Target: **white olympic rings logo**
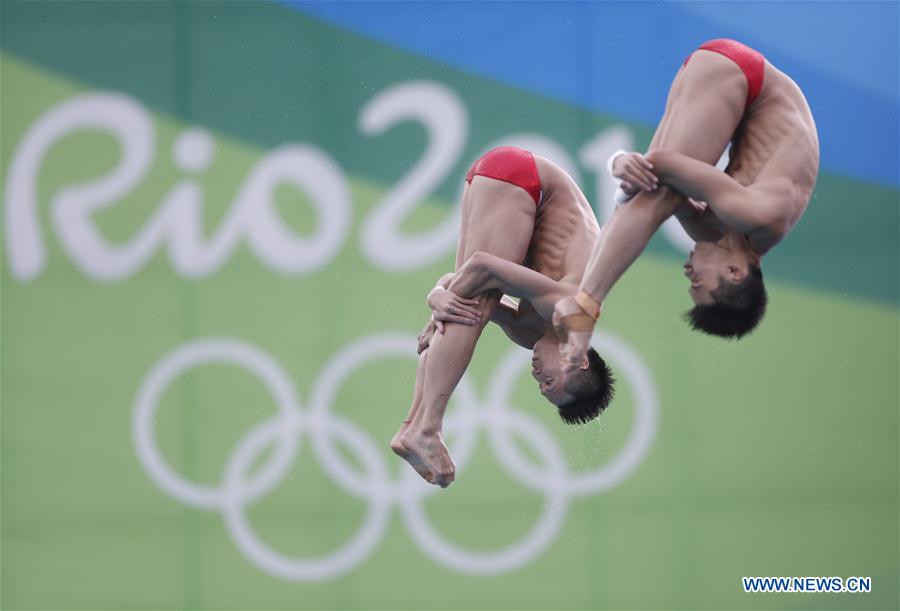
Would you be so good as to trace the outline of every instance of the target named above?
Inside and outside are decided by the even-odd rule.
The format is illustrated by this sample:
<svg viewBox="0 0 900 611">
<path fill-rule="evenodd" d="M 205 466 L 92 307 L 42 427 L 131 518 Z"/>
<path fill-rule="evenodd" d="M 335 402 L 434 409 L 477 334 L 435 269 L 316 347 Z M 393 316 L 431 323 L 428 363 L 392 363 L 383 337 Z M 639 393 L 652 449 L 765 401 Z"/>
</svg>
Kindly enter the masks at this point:
<svg viewBox="0 0 900 611">
<path fill-rule="evenodd" d="M 463 471 L 471 457 L 479 431 L 482 427 L 501 465 L 522 485 L 545 496 L 545 511 L 529 534 L 514 544 L 494 552 L 471 551 L 450 543 L 431 525 L 421 501 L 438 489 L 424 483 L 412 469 L 403 469 L 397 482 L 390 478 L 383 449 L 362 430 L 330 409 L 340 386 L 353 371 L 369 361 L 395 357 L 416 358 L 416 341 L 413 336 L 385 333 L 362 338 L 345 347 L 326 365 L 313 390 L 310 408 L 302 410 L 290 377 L 271 357 L 252 345 L 232 339 L 198 339 L 176 348 L 155 365 L 139 387 L 134 406 L 132 433 L 138 457 L 151 479 L 166 493 L 190 507 L 220 510 L 231 537 L 246 556 L 261 569 L 280 578 L 298 581 L 324 580 L 344 574 L 366 559 L 386 532 L 392 505 L 398 504 L 406 528 L 419 548 L 436 562 L 462 573 L 487 575 L 511 571 L 525 565 L 549 545 L 560 530 L 571 499 L 609 489 L 624 480 L 643 461 L 655 434 L 658 407 L 655 387 L 644 363 L 626 344 L 606 332 L 596 333 L 593 344 L 631 385 L 635 398 L 634 427 L 623 449 L 612 461 L 586 473 L 570 474 L 560 445 L 534 419 L 510 406 L 508 397 L 520 373 L 531 365 L 527 351 L 512 349 L 499 361 L 484 402 L 478 402 L 470 381 L 464 376 L 454 394 L 456 406 L 448 415 L 443 426 L 459 471 Z M 169 384 L 188 369 L 210 363 L 229 363 L 254 373 L 265 385 L 278 406 L 277 414 L 244 435 L 225 466 L 220 485 L 215 487 L 187 481 L 166 463 L 155 440 L 154 422 L 159 400 Z M 346 492 L 369 503 L 367 517 L 351 540 L 332 553 L 315 558 L 294 558 L 269 548 L 256 534 L 245 513 L 246 504 L 269 493 L 286 476 L 305 432 L 321 467 Z M 539 468 L 512 442 L 512 432 L 533 447 L 542 464 Z M 351 467 L 333 443 L 337 440 L 355 455 L 365 474 Z M 269 461 L 250 476 L 251 467 L 269 445 L 275 444 Z"/>
</svg>

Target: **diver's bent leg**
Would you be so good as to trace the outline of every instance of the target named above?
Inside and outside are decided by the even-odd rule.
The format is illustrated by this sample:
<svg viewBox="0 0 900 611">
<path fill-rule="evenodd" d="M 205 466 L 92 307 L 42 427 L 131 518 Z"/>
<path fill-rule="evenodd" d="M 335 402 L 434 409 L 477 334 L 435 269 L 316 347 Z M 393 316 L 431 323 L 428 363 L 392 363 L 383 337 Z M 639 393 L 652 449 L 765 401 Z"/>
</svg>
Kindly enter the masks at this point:
<svg viewBox="0 0 900 611">
<path fill-rule="evenodd" d="M 455 479 L 455 466 L 442 439 L 442 421 L 449 399 L 470 361 L 476 344 L 486 322 L 476 326 L 448 323 L 444 334 L 434 336 L 429 349 L 430 355 L 424 369 L 424 384 L 421 405 L 405 432 L 401 435 L 400 440 L 403 446 L 425 464 L 432 475 L 428 482 L 445 487 Z M 499 302 L 500 295 L 493 291 L 482 296 L 479 308 L 482 312 L 482 321 L 489 321 Z"/>
<path fill-rule="evenodd" d="M 405 460 L 426 480 L 434 479 L 432 475 L 427 469 L 426 465 L 408 450 L 402 441 L 402 437 L 409 427 L 410 423 L 415 419 L 420 409 L 424 385 L 425 367 L 429 350 L 427 347 L 419 357 L 417 364 L 413 399 L 411 407 L 406 419 L 392 439 L 390 445 L 392 451 Z"/>
</svg>

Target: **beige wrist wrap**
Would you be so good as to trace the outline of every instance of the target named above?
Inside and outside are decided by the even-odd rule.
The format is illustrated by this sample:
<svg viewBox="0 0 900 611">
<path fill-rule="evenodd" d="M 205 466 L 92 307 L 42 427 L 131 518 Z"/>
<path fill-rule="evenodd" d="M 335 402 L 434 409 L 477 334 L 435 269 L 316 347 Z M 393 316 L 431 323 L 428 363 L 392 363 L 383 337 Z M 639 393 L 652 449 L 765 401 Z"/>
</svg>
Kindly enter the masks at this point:
<svg viewBox="0 0 900 611">
<path fill-rule="evenodd" d="M 586 293 L 580 292 L 573 298 L 581 308 L 582 312 L 566 316 L 561 319 L 562 325 L 569 331 L 579 332 L 592 331 L 601 311 L 601 306 L 596 300 Z"/>
</svg>

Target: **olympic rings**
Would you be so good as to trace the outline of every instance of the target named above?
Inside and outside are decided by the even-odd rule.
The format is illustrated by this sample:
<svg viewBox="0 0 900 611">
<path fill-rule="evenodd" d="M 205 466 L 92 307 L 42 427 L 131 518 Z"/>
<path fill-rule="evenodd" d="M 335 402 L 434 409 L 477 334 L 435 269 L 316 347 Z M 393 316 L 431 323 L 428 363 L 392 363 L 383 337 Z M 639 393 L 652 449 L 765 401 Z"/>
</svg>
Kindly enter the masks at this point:
<svg viewBox="0 0 900 611">
<path fill-rule="evenodd" d="M 404 469 L 397 480 L 392 480 L 381 446 L 355 424 L 331 410 L 340 386 L 354 370 L 373 360 L 399 357 L 416 358 L 416 340 L 413 336 L 390 333 L 375 334 L 353 342 L 334 355 L 317 378 L 308 410 L 302 410 L 290 377 L 270 356 L 250 344 L 230 339 L 199 339 L 184 344 L 161 359 L 147 374 L 136 395 L 132 423 L 132 437 L 139 460 L 153 482 L 168 495 L 189 506 L 222 512 L 228 531 L 239 548 L 259 568 L 284 580 L 319 581 L 343 575 L 365 560 L 379 544 L 387 529 L 392 505 L 398 505 L 404 525 L 421 551 L 445 567 L 467 574 L 497 574 L 518 569 L 537 557 L 558 535 L 572 499 L 610 489 L 628 477 L 646 456 L 655 435 L 658 406 L 653 380 L 640 358 L 621 340 L 605 332 L 596 333 L 593 344 L 632 386 L 635 397 L 635 425 L 623 449 L 612 461 L 583 474 L 570 474 L 560 445 L 534 418 L 508 404 L 512 389 L 528 362 L 528 353 L 514 348 L 503 357 L 494 373 L 484 403 L 480 403 L 469 380 L 464 376 L 454 394 L 455 405 L 445 421 L 445 430 L 459 473 L 468 467 L 481 428 L 501 466 L 519 483 L 545 497 L 545 512 L 524 539 L 493 552 L 466 550 L 446 540 L 430 523 L 421 501 L 438 490 L 424 483 L 412 469 Z M 154 422 L 158 403 L 167 386 L 186 370 L 208 363 L 230 363 L 248 370 L 262 381 L 277 404 L 277 414 L 249 431 L 241 440 L 226 463 L 219 487 L 193 483 L 176 473 L 164 460 L 155 439 Z M 292 558 L 269 548 L 257 535 L 246 516 L 245 506 L 272 491 L 287 475 L 303 435 L 308 436 L 318 463 L 343 491 L 368 503 L 368 512 L 361 527 L 349 542 L 330 554 L 314 558 Z M 529 444 L 542 464 L 538 466 L 524 457 L 512 439 L 512 435 Z M 334 443 L 342 443 L 363 467 L 363 473 L 349 465 Z M 275 446 L 266 464 L 251 476 L 251 467 L 267 447 Z"/>
</svg>

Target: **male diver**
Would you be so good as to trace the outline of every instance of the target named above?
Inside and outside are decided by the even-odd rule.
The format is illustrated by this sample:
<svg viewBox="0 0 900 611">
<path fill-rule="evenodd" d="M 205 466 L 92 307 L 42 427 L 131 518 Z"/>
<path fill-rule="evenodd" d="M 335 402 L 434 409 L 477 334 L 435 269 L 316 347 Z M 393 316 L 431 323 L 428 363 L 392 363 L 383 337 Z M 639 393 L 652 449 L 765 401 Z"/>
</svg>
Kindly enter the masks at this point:
<svg viewBox="0 0 900 611">
<path fill-rule="evenodd" d="M 604 299 L 617 280 L 641 253 L 654 233 L 672 213 L 697 243 L 684 267 L 695 307 L 686 314 L 691 328 L 726 338 L 739 338 L 753 330 L 764 314 L 767 298 L 760 267 L 762 257 L 788 234 L 805 211 L 815 185 L 820 157 L 815 123 L 805 97 L 796 83 L 766 60 L 761 53 L 733 40 L 719 39 L 704 43 L 684 61 L 671 86 L 664 113 L 645 157 L 633 152 L 611 157 L 610 168 L 629 203 L 619 206 L 604 226 L 576 296 L 563 299 L 555 305 L 554 322 L 567 339 L 563 349 L 566 375 L 583 358 Z M 730 161 L 724 173 L 712 166 L 731 142 Z"/>
<path fill-rule="evenodd" d="M 532 371 L 543 395 L 558 408 L 561 418 L 568 423 L 586 422 L 596 417 L 608 404 L 612 391 L 611 373 L 595 351 L 586 351 L 565 382 L 560 375 L 560 342 L 550 322 L 554 304 L 561 298 L 575 294 L 599 230 L 596 218 L 584 195 L 568 174 L 549 160 L 515 147 L 502 147 L 488 152 L 469 170 L 462 198 L 461 224 L 456 261 L 456 273 L 444 276 L 427 298 L 434 315 L 420 337 L 420 352 L 412 405 L 406 421 L 391 441 L 391 448 L 429 482 L 446 488 L 455 478 L 455 466 L 442 439 L 442 420 L 449 398 L 464 373 L 484 326 L 492 319 L 515 343 L 533 350 Z M 518 305 L 501 297 L 504 293 L 522 298 Z"/>
</svg>

